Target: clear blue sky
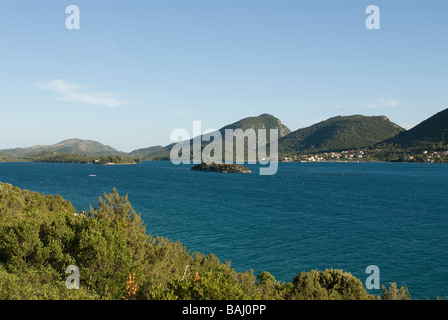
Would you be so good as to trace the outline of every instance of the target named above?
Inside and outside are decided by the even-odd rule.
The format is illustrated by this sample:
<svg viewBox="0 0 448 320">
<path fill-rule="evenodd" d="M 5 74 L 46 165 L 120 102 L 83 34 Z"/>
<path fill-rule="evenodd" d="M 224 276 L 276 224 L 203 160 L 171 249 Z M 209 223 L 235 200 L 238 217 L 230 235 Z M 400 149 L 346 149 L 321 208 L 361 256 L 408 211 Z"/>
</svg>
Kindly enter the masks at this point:
<svg viewBox="0 0 448 320">
<path fill-rule="evenodd" d="M 123 151 L 169 143 L 170 132 L 180 127 L 192 131 L 193 120 L 201 120 L 204 129 L 221 127 L 245 117 L 268 113 L 277 117 L 293 131 L 336 115 L 382 115 L 407 128 L 448 107 L 448 0 L 379 1 L 345 0 L 133 0 L 121 1 L 47 0 L 43 1 L 0 0 L 0 149 L 39 144 L 52 144 L 68 138 L 93 139 Z M 380 8 L 380 30 L 369 30 L 365 27 L 366 7 L 372 4 Z M 80 30 L 66 29 L 66 7 L 73 4 L 80 8 Z"/>
</svg>

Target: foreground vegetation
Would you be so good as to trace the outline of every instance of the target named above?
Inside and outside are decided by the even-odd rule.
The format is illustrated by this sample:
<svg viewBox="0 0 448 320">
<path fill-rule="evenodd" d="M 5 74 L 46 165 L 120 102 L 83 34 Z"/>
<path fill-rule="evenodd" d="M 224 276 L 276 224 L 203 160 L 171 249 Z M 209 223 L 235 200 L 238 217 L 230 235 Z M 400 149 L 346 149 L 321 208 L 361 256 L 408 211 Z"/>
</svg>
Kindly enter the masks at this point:
<svg viewBox="0 0 448 320">
<path fill-rule="evenodd" d="M 99 198 L 98 208 L 90 208 L 89 212 L 78 214 L 72 204 L 60 196 L 45 195 L 0 183 L 0 299 L 145 299 L 236 299 L 353 299 L 360 300 L 383 299 L 410 299 L 409 294 L 405 288 L 398 289 L 394 283 L 387 289 L 383 286 L 383 295 L 379 297 L 368 294 L 360 280 L 349 273 L 331 269 L 323 271 L 314 270 L 300 273 L 289 283 L 277 281 L 268 271 L 255 276 L 252 271 L 240 273 L 232 269 L 229 263 L 223 263 L 214 255 L 188 251 L 180 242 L 174 242 L 160 236 L 154 237 L 148 234 L 140 215 L 136 213 L 125 196 L 120 196 L 115 189 Z M 76 265 L 80 272 L 80 288 L 71 290 L 66 288 L 66 268 L 70 265 Z"/>
</svg>

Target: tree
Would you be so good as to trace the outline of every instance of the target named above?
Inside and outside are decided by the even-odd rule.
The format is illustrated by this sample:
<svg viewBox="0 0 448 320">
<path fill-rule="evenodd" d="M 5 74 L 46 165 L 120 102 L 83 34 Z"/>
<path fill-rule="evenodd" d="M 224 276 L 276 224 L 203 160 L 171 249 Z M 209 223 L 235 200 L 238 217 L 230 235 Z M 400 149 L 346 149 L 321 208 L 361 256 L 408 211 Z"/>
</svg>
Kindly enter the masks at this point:
<svg viewBox="0 0 448 320">
<path fill-rule="evenodd" d="M 326 269 L 325 271 L 312 270 L 309 272 L 302 272 L 295 277 L 289 288 L 287 296 L 289 299 L 306 300 L 369 300 L 374 298 L 373 296 L 369 295 L 359 279 L 350 274 L 341 270 Z"/>
<path fill-rule="evenodd" d="M 399 290 L 396 283 L 390 283 L 389 289 L 388 289 L 383 285 L 381 289 L 382 289 L 382 296 L 381 296 L 383 300 L 409 300 L 412 298 L 411 297 L 407 288 L 402 286 Z"/>
</svg>

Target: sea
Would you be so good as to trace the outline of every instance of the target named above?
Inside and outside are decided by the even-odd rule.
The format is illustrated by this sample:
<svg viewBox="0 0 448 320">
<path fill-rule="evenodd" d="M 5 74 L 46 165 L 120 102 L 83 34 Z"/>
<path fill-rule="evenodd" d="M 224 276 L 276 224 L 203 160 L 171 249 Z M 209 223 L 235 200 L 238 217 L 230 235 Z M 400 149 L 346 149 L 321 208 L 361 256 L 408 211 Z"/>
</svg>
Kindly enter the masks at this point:
<svg viewBox="0 0 448 320">
<path fill-rule="evenodd" d="M 182 243 L 190 252 L 213 253 L 223 262 L 229 261 L 237 272 L 251 271 L 256 275 L 268 270 L 278 281 L 291 282 L 300 271 L 339 269 L 352 273 L 367 286 L 372 281 L 370 266 L 376 266 L 375 281 L 386 288 L 393 282 L 408 288 L 412 299 L 424 299 L 448 298 L 448 164 L 440 164 L 359 162 L 360 163 L 308 162 L 280 163 L 276 175 L 258 175 L 260 165 L 247 165 L 254 172 L 250 174 L 232 173 L 190 171 L 191 165 L 175 165 L 168 161 L 146 161 L 135 165 L 100 165 L 57 163 L 0 163 L 0 182 L 9 183 L 18 187 L 46 194 L 59 194 L 71 202 L 78 212 L 98 206 L 98 197 L 116 188 L 120 195 L 126 195 L 136 211 L 141 214 L 149 234 L 162 236 Z M 381 295 L 381 289 L 368 289 L 368 293 Z"/>
</svg>

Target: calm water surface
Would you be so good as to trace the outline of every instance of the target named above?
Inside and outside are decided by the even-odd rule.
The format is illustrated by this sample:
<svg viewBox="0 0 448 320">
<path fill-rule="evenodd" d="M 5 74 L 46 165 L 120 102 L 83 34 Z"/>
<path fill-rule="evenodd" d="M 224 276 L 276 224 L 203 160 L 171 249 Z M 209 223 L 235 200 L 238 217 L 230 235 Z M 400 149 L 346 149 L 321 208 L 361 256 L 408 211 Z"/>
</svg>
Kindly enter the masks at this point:
<svg viewBox="0 0 448 320">
<path fill-rule="evenodd" d="M 96 207 L 99 196 L 115 187 L 120 194 L 127 194 L 136 211 L 141 213 L 149 233 L 180 241 L 191 250 L 216 254 L 222 262 L 229 261 L 238 272 L 253 269 L 256 275 L 267 269 L 279 280 L 291 281 L 298 272 L 314 269 L 337 268 L 350 272 L 364 281 L 368 276 L 365 272 L 367 265 L 379 266 L 381 284 L 388 286 L 389 281 L 408 286 L 412 298 L 421 299 L 448 296 L 448 164 L 353 163 L 281 163 L 275 176 L 259 176 L 257 166 L 250 166 L 254 174 L 229 174 L 191 171 L 187 165 L 176 166 L 168 162 L 144 162 L 138 165 L 103 166 L 76 164 L 38 163 L 0 163 L 0 181 L 47 194 L 59 194 L 71 201 L 78 211 L 89 210 L 89 205 Z M 380 290 L 369 290 L 374 294 L 381 294 Z"/>
</svg>

